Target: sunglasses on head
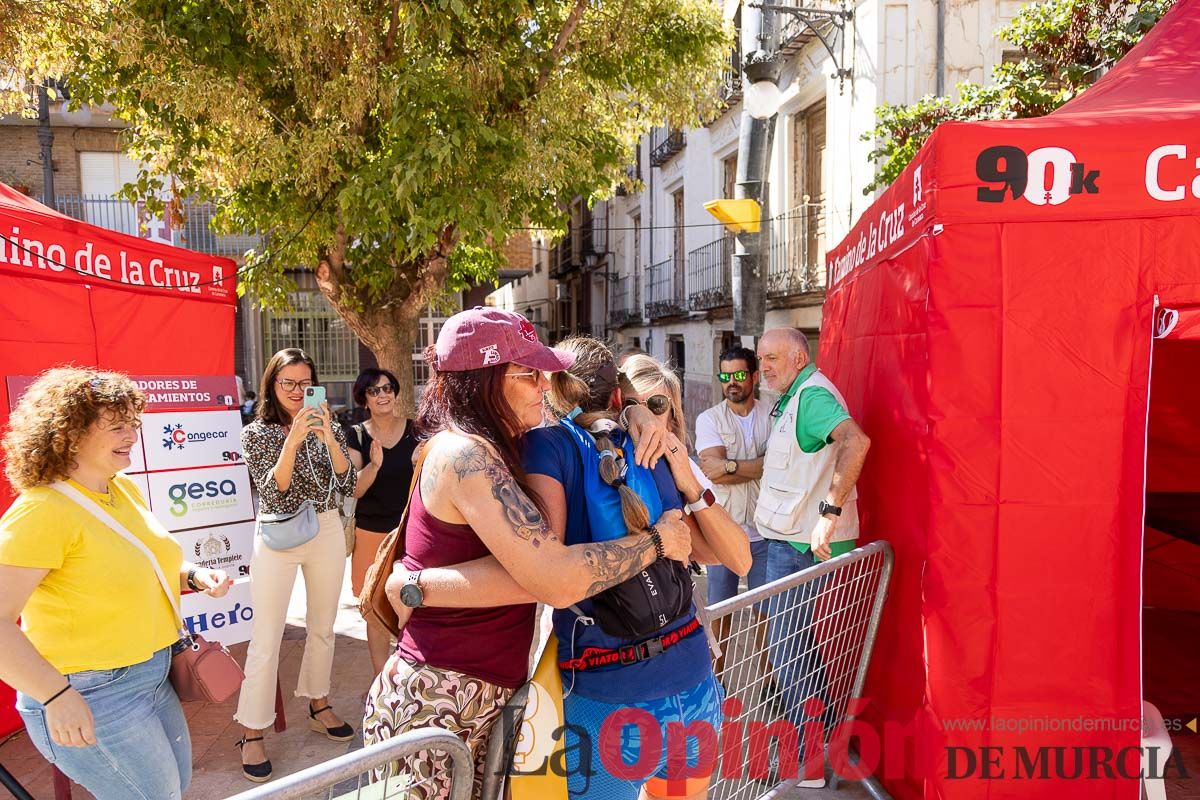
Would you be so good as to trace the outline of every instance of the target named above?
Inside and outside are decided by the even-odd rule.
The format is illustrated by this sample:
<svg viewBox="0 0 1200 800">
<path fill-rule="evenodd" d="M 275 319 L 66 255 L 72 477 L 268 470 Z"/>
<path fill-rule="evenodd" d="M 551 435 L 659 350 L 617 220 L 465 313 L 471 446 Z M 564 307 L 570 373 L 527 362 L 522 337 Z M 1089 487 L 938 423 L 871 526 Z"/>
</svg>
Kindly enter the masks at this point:
<svg viewBox="0 0 1200 800">
<path fill-rule="evenodd" d="M 722 383 L 727 383 L 731 380 L 746 381 L 750 374 L 747 370 L 739 370 L 734 372 L 720 372 L 717 374 L 718 380 Z"/>
<path fill-rule="evenodd" d="M 390 383 L 378 386 L 373 386 L 366 388 L 365 393 L 371 397 L 376 397 L 382 394 L 395 395 L 395 388 Z"/>
<path fill-rule="evenodd" d="M 661 394 L 656 394 L 648 397 L 644 400 L 638 400 L 631 398 L 626 399 L 624 403 L 625 407 L 636 404 L 641 404 L 646 406 L 651 412 L 657 416 L 665 415 L 670 409 L 670 400 L 668 396 Z"/>
</svg>

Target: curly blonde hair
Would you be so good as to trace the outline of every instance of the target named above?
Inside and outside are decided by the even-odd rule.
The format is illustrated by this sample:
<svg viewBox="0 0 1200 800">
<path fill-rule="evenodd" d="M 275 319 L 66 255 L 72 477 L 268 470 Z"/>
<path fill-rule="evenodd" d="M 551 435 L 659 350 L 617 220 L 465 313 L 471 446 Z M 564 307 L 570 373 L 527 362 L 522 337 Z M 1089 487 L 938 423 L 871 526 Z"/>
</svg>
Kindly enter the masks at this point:
<svg viewBox="0 0 1200 800">
<path fill-rule="evenodd" d="M 145 409 L 145 396 L 126 375 L 86 368 L 58 367 L 42 373 L 25 391 L 12 414 L 2 444 L 5 456 L 5 473 L 13 488 L 20 491 L 66 478 L 75 467 L 78 448 L 89 427 L 107 413 L 123 421 L 136 420 Z"/>
</svg>

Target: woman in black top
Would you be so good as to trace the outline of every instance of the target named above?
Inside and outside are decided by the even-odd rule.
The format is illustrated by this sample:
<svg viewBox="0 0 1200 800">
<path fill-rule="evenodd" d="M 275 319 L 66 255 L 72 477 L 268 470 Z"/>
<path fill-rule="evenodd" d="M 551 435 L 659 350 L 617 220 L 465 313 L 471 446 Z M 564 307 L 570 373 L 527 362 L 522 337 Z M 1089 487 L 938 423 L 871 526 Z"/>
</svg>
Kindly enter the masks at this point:
<svg viewBox="0 0 1200 800">
<path fill-rule="evenodd" d="M 392 372 L 374 367 L 363 370 L 355 381 L 353 395 L 355 402 L 368 410 L 368 420 L 347 430 L 350 458 L 359 474 L 354 495 L 359 498 L 355 513 L 355 545 L 351 566 L 352 589 L 356 597 L 361 594 L 366 573 L 387 533 L 397 526 L 405 506 L 413 473 L 413 453 L 417 444 L 412 424 L 400 414 L 397 393 L 400 385 Z M 383 628 L 367 620 L 368 649 L 377 675 L 390 655 L 390 637 Z"/>
</svg>

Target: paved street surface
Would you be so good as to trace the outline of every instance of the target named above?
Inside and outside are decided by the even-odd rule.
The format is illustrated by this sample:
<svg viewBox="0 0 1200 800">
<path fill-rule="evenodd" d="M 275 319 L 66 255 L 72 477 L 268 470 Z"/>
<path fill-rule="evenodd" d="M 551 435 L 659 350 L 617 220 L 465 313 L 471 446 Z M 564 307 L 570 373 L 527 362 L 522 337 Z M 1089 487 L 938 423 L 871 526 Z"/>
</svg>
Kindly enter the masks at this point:
<svg viewBox="0 0 1200 800">
<path fill-rule="evenodd" d="M 298 580 L 289 611 L 289 624 L 281 651 L 281 678 L 285 696 L 288 730 L 268 735 L 268 747 L 277 778 L 347 752 L 352 747 L 360 747 L 362 742 L 336 743 L 308 730 L 306 701 L 292 696 L 303 648 L 304 626 L 304 594 L 302 582 Z M 221 800 L 253 786 L 241 776 L 239 752 L 235 746 L 241 730 L 232 720 L 237 698 L 222 704 L 189 703 L 184 706 L 190 723 L 194 752 L 194 775 L 184 800 Z M 334 668 L 332 702 L 335 709 L 358 729 L 361 722 L 361 699 L 372 677 L 365 642 L 365 628 L 350 596 L 348 574 L 336 626 L 337 650 Z M 51 770 L 22 733 L 0 746 L 0 760 L 38 800 L 48 800 L 53 797 Z M 870 796 L 858 785 L 845 785 L 839 791 L 792 788 L 774 796 L 780 800 L 863 800 Z M 90 795 L 74 786 L 73 800 L 90 800 Z M 244 660 L 245 644 L 232 649 L 239 662 Z M 696 597 L 705 597 L 702 579 Z"/>
</svg>

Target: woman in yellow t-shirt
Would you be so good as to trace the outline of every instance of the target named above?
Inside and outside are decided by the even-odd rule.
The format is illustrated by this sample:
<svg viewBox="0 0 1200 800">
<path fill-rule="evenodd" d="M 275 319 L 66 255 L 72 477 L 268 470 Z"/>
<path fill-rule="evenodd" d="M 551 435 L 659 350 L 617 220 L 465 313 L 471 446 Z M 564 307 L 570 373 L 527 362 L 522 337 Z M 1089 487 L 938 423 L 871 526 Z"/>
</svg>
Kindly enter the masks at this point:
<svg viewBox="0 0 1200 800">
<path fill-rule="evenodd" d="M 7 477 L 20 496 L 0 520 L 0 679 L 17 689 L 17 707 L 32 741 L 44 757 L 99 800 L 125 800 L 131 797 L 180 798 L 192 774 L 190 737 L 180 703 L 168 679 L 172 645 L 179 639 L 180 623 L 175 611 L 182 585 L 218 598 L 233 584 L 223 571 L 199 568 L 185 562 L 176 539 L 154 523 L 135 483 L 117 472 L 129 468 L 146 400 L 125 375 L 88 369 L 58 368 L 42 374 L 20 399 L 3 440 Z M 169 599 L 146 555 L 70 498 L 50 486 L 62 480 L 98 504 L 137 537 L 153 555 L 165 575 L 178 577 L 175 597 Z"/>
</svg>

